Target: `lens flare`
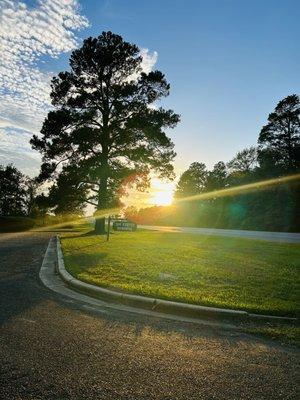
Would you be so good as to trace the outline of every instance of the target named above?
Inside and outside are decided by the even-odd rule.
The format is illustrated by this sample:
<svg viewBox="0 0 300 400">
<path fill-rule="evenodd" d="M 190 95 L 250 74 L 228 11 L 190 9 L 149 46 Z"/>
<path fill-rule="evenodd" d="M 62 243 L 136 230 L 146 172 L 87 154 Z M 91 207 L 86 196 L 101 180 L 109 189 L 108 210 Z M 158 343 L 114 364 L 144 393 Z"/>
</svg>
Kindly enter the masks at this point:
<svg viewBox="0 0 300 400">
<path fill-rule="evenodd" d="M 288 183 L 297 183 L 297 181 L 300 181 L 300 173 L 292 175 L 267 180 L 229 188 L 218 190 L 178 199 L 174 203 L 177 204 L 181 202 L 210 199 L 237 195 L 262 190 L 266 190 L 272 187 Z M 75 218 L 71 220 L 68 219 L 62 222 L 50 225 L 46 225 L 38 228 L 34 228 L 30 231 L 45 231 L 51 229 L 55 230 L 60 228 L 67 224 L 81 224 L 85 222 L 89 222 L 90 224 L 92 218 L 96 218 L 95 219 L 107 217 L 110 215 L 116 215 L 122 212 L 122 208 L 108 208 L 106 209 L 97 211 L 94 215 L 94 217 L 87 217 Z M 167 197 L 163 197 L 164 202 Z M 169 205 L 166 209 L 171 209 Z M 168 201 L 172 198 L 168 197 Z"/>
<path fill-rule="evenodd" d="M 260 190 L 264 190 L 269 188 L 275 186 L 300 180 L 300 174 L 296 174 L 283 177 L 266 180 L 238 186 L 228 188 L 199 194 L 192 196 L 184 197 L 186 198 L 177 199 L 176 202 L 182 202 L 198 200 L 202 200 L 223 197 L 232 196 Z"/>
</svg>

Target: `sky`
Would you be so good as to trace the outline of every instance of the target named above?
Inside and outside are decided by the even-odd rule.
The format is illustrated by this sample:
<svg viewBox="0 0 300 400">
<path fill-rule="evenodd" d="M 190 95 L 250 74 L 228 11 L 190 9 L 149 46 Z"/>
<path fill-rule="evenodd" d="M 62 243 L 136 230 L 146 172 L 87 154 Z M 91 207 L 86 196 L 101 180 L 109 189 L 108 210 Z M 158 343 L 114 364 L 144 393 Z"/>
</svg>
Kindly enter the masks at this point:
<svg viewBox="0 0 300 400">
<path fill-rule="evenodd" d="M 67 70 L 70 52 L 81 44 L 84 38 L 98 35 L 106 29 L 122 35 L 125 40 L 138 44 L 145 58 L 144 66 L 146 70 L 158 69 L 164 72 L 171 85 L 171 95 L 163 101 L 162 105 L 172 109 L 181 115 L 181 123 L 174 129 L 168 132 L 175 144 L 177 155 L 175 162 L 175 172 L 180 175 L 193 161 L 205 162 L 210 169 L 218 160 L 229 161 L 237 151 L 256 143 L 260 129 L 279 100 L 293 93 L 299 93 L 300 83 L 299 76 L 300 54 L 299 50 L 300 24 L 300 0 L 253 0 L 249 1 L 233 0 L 80 0 L 0 0 L 0 164 L 13 163 L 25 173 L 31 176 L 38 174 L 40 163 L 40 155 L 30 148 L 29 140 L 33 133 L 38 133 L 44 118 L 51 107 L 49 97 L 51 77 L 63 70 Z"/>
</svg>

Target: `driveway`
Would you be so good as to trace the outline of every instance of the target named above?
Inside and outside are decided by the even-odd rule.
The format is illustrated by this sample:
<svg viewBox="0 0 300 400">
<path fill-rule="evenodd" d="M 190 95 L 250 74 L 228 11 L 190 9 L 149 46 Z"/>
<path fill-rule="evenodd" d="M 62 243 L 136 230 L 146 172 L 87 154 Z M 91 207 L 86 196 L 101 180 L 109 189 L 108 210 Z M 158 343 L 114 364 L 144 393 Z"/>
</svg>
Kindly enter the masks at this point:
<svg viewBox="0 0 300 400">
<path fill-rule="evenodd" d="M 0 398 L 5 400 L 36 399 L 125 399 L 170 399 L 231 399 L 297 399 L 297 363 L 300 354 L 292 348 L 281 346 L 268 341 L 239 333 L 215 328 L 128 314 L 124 311 L 103 314 L 90 310 L 82 304 L 46 289 L 39 280 L 38 274 L 49 239 L 54 232 L 38 233 L 0 234 L 0 291 L 1 295 L 0 330 Z"/>
</svg>

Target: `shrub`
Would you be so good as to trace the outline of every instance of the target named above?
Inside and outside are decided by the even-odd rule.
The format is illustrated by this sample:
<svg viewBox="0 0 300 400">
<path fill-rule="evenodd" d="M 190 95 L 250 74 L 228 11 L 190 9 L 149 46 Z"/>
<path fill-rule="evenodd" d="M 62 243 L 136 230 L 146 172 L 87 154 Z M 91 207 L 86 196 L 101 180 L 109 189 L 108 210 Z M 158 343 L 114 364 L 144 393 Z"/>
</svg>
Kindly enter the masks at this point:
<svg viewBox="0 0 300 400">
<path fill-rule="evenodd" d="M 27 217 L 8 217 L 0 216 L 0 232 L 12 232 L 25 231 L 30 229 L 34 227 L 35 223 L 36 222 L 32 219 Z"/>
</svg>

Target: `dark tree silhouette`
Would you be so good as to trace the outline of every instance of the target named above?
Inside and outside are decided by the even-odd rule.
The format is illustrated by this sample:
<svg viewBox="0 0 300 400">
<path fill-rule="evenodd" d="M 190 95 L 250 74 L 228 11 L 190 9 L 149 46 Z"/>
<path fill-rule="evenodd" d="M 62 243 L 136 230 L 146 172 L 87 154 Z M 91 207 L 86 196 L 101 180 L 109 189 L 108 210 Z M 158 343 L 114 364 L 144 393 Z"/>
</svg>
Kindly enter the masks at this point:
<svg viewBox="0 0 300 400">
<path fill-rule="evenodd" d="M 26 203 L 27 199 L 26 188 L 26 178 L 17 168 L 12 165 L 4 166 L 0 165 L 0 216 L 22 216 L 26 215 Z"/>
<path fill-rule="evenodd" d="M 32 179 L 28 177 L 24 177 L 23 181 L 24 181 L 25 196 L 24 203 L 26 211 L 26 215 L 30 217 L 34 217 L 36 213 L 36 199 L 38 187 L 38 185 L 35 179 Z"/>
<path fill-rule="evenodd" d="M 65 174 L 61 173 L 58 178 L 55 184 L 50 188 L 48 196 L 48 205 L 51 210 L 57 215 L 61 215 L 70 214 L 79 216 L 83 215 L 84 208 L 87 195 L 87 189 L 85 185 L 78 183 L 77 177 L 73 177 L 69 174 Z"/>
<path fill-rule="evenodd" d="M 224 188 L 226 184 L 226 180 L 227 176 L 228 175 L 226 166 L 224 162 L 223 161 L 219 161 L 219 162 L 215 164 L 212 170 L 208 172 L 207 180 L 206 185 L 206 189 L 209 191 Z"/>
<path fill-rule="evenodd" d="M 284 172 L 291 172 L 300 169 L 300 104 L 299 97 L 295 94 L 286 97 L 278 103 L 273 113 L 269 114 L 268 120 L 268 124 L 263 127 L 260 133 L 258 141 L 260 146 L 259 157 L 259 161 L 262 166 L 266 165 L 270 168 L 275 167 L 279 165 L 280 169 Z"/>
<path fill-rule="evenodd" d="M 245 149 L 241 151 L 239 151 L 233 159 L 227 163 L 227 166 L 232 174 L 241 174 L 241 175 L 249 173 L 256 165 L 257 163 L 257 152 L 256 147 L 252 146 L 250 147 Z"/>
<path fill-rule="evenodd" d="M 194 162 L 189 167 L 181 176 L 176 187 L 175 198 L 182 198 L 198 194 L 204 191 L 206 187 L 208 172 L 204 163 Z"/>
<path fill-rule="evenodd" d="M 43 125 L 41 138 L 34 136 L 31 141 L 33 147 L 42 153 L 43 157 L 40 179 L 52 179 L 59 164 L 63 165 L 63 173 L 77 176 L 78 181 L 90 194 L 84 201 L 95 205 L 98 211 L 114 205 L 118 200 L 118 192 L 123 182 L 134 182 L 139 189 L 148 183 L 147 176 L 151 168 L 161 177 L 173 178 L 172 162 L 175 156 L 174 145 L 163 130 L 174 127 L 179 122 L 179 116 L 172 111 L 151 106 L 160 98 L 168 96 L 170 87 L 161 71 L 146 73 L 142 72 L 142 58 L 137 46 L 124 41 L 121 36 L 108 32 L 103 32 L 99 37 L 86 39 L 81 48 L 73 52 L 70 59 L 71 72 L 61 72 L 52 81 L 52 90 L 51 97 L 55 110 L 50 112 Z M 104 223 L 103 219 L 96 224 L 98 233 L 104 233 Z"/>
</svg>

